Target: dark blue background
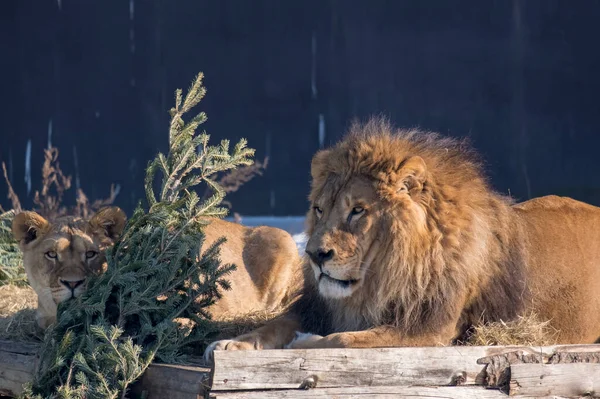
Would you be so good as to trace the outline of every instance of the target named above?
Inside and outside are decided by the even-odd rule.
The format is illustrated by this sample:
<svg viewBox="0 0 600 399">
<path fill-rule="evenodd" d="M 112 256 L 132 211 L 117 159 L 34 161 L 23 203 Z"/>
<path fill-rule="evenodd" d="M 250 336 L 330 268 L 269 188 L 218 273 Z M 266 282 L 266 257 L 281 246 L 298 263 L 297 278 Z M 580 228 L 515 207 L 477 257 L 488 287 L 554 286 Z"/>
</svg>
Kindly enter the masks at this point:
<svg viewBox="0 0 600 399">
<path fill-rule="evenodd" d="M 168 114 L 176 87 L 186 88 L 198 71 L 204 71 L 209 94 L 200 106 L 210 117 L 205 129 L 216 139 L 246 137 L 260 159 L 269 154 L 271 162 L 265 175 L 252 181 L 231 197 L 235 211 L 245 215 L 284 215 L 305 213 L 310 159 L 319 146 L 319 117 L 323 116 L 326 146 L 338 139 L 352 118 L 382 113 L 400 127 L 418 126 L 455 136 L 468 136 L 488 161 L 487 168 L 496 189 L 522 199 L 554 192 L 600 205 L 600 111 L 600 26 L 600 2 L 589 0 L 495 0 L 449 1 L 379 0 L 227 1 L 171 0 L 4 0 L 0 6 L 1 79 L 0 102 L 0 160 L 7 162 L 15 188 L 28 207 L 32 204 L 24 182 L 26 142 L 32 140 L 32 176 L 34 189 L 39 186 L 42 157 L 51 120 L 53 144 L 61 150 L 60 161 L 65 172 L 79 175 L 81 186 L 90 198 L 106 196 L 112 181 L 123 186 L 117 202 L 129 212 L 143 193 L 143 168 L 157 151 L 166 151 Z M 0 203 L 7 208 L 6 186 L 0 181 Z M 73 202 L 76 190 L 71 190 L 66 201 Z"/>
</svg>

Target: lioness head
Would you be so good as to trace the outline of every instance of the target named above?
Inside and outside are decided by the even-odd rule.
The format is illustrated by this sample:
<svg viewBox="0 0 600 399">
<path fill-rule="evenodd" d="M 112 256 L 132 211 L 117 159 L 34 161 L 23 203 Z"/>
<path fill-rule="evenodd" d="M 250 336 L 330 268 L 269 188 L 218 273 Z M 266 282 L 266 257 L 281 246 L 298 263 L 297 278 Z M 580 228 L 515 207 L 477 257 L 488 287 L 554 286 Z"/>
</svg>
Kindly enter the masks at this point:
<svg viewBox="0 0 600 399">
<path fill-rule="evenodd" d="M 89 221 L 73 217 L 62 217 L 50 222 L 35 212 L 22 212 L 15 216 L 12 227 L 13 235 L 18 242 L 23 253 L 23 262 L 30 284 L 38 295 L 38 323 L 45 328 L 56 317 L 56 305 L 64 301 L 78 296 L 85 290 L 86 280 L 90 275 L 104 272 L 107 266 L 104 252 L 121 234 L 126 222 L 126 217 L 123 211 L 115 206 L 99 210 Z"/>
</svg>

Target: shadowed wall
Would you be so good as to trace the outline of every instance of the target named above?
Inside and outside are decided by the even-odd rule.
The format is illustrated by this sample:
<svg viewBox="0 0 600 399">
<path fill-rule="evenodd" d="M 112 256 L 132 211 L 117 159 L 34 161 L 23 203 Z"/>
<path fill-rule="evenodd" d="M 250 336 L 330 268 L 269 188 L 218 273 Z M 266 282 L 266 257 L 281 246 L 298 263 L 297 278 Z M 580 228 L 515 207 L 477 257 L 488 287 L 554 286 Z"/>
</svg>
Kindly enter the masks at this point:
<svg viewBox="0 0 600 399">
<path fill-rule="evenodd" d="M 588 0 L 573 1 L 539 0 L 454 1 L 374 0 L 286 1 L 112 0 L 4 0 L 0 6 L 1 77 L 0 104 L 0 161 L 6 162 L 16 190 L 28 208 L 34 193 L 27 194 L 25 159 L 27 143 L 31 139 L 31 180 L 33 189 L 39 187 L 42 152 L 51 130 L 51 143 L 60 149 L 60 165 L 91 198 L 107 196 L 112 181 L 122 187 L 116 202 L 129 213 L 143 194 L 143 169 L 157 151 L 166 151 L 168 114 L 176 87 L 186 88 L 198 71 L 204 71 L 208 95 L 200 105 L 210 118 L 204 126 L 214 139 L 246 137 L 260 159 L 270 156 L 269 169 L 230 197 L 234 210 L 244 215 L 292 215 L 306 212 L 310 158 L 316 150 L 337 140 L 353 117 L 364 118 L 374 113 L 386 114 L 398 127 L 418 126 L 455 136 L 467 136 L 486 159 L 494 187 L 521 200 L 554 192 L 600 205 L 600 134 L 600 53 L 598 49 L 600 2 Z M 6 186 L 0 181 L 0 204 L 7 207 Z M 74 202 L 75 190 L 71 189 L 66 200 Z"/>
</svg>

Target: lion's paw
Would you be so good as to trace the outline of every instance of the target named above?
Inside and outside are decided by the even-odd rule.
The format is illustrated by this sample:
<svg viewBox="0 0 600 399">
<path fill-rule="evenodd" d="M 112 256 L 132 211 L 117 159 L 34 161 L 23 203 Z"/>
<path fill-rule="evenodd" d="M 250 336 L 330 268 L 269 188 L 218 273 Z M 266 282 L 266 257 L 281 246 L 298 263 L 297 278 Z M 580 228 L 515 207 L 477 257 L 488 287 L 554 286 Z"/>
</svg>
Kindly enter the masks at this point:
<svg viewBox="0 0 600 399">
<path fill-rule="evenodd" d="M 313 347 L 312 343 L 317 341 L 323 338 L 322 336 L 310 333 L 303 333 L 296 330 L 294 339 L 289 343 L 285 345 L 284 349 L 304 349 Z"/>
<path fill-rule="evenodd" d="M 240 341 L 233 339 L 228 340 L 222 340 L 216 341 L 208 345 L 204 353 L 204 359 L 208 362 L 212 362 L 214 355 L 214 350 L 227 350 L 231 351 L 236 350 L 252 350 L 261 349 L 257 342 L 253 343 L 244 341 Z"/>
</svg>

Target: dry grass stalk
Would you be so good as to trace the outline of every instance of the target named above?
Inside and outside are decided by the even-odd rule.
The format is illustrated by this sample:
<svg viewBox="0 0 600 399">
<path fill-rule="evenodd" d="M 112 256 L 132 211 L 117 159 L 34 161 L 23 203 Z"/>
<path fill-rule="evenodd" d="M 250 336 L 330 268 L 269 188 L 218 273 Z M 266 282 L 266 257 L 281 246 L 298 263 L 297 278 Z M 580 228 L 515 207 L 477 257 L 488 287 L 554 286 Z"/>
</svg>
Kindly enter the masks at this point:
<svg viewBox="0 0 600 399">
<path fill-rule="evenodd" d="M 232 170 L 220 177 L 218 181 L 219 185 L 222 187 L 226 194 L 238 191 L 241 186 L 254 178 L 254 177 L 263 175 L 264 171 L 268 167 L 269 158 L 266 156 L 262 162 L 256 161 L 251 165 L 241 167 Z M 221 204 L 231 209 L 232 205 L 230 201 L 224 200 Z M 206 199 L 211 191 L 207 188 L 203 196 Z"/>
<path fill-rule="evenodd" d="M 8 177 L 6 166 L 4 162 L 2 162 L 2 165 L 4 177 L 8 187 L 8 193 L 7 198 L 11 200 L 12 207 L 16 212 L 20 212 L 22 209 L 20 201 L 12 186 Z M 3 214 L 5 212 L 0 206 L 0 210 Z"/>
<path fill-rule="evenodd" d="M 251 165 L 245 166 L 235 169 L 224 175 L 219 179 L 219 183 L 226 193 L 236 192 L 242 185 L 248 182 L 257 176 L 261 176 L 268 165 L 269 158 L 265 157 L 263 161 L 264 162 L 256 161 Z"/>
<path fill-rule="evenodd" d="M 112 184 L 109 198 L 97 200 L 91 203 L 81 189 L 77 189 L 76 206 L 71 208 L 62 205 L 64 195 L 71 187 L 71 176 L 66 176 L 60 167 L 58 160 L 59 151 L 55 146 L 44 150 L 44 162 L 42 168 L 42 191 L 36 190 L 34 198 L 34 211 L 35 211 L 46 218 L 51 219 L 67 215 L 89 218 L 98 210 L 103 207 L 111 205 L 120 191 Z M 22 210 L 19 198 L 13 189 L 7 174 L 4 162 L 3 165 L 4 177 L 9 190 L 8 198 L 12 201 L 12 207 L 18 212 Z"/>
<path fill-rule="evenodd" d="M 535 346 L 555 345 L 558 331 L 551 327 L 548 321 L 541 321 L 536 313 L 530 313 L 509 322 L 498 322 L 483 324 L 474 327 L 474 331 L 467 341 L 467 345 L 480 346 L 496 345 L 503 346 L 512 345 Z"/>
<path fill-rule="evenodd" d="M 34 199 L 34 203 L 37 207 L 37 212 L 52 219 L 67 214 L 67 209 L 61 206 L 64 194 L 71 186 L 71 176 L 65 176 L 60 167 L 58 161 L 59 152 L 57 148 L 53 147 L 44 150 L 44 161 L 42 169 L 42 188 L 41 193 L 36 190 Z M 54 196 L 50 194 L 53 185 L 56 194 Z"/>
<path fill-rule="evenodd" d="M 0 286 L 0 339 L 20 341 L 39 341 L 43 336 L 42 332 L 38 329 L 35 319 L 35 310 L 37 307 L 37 296 L 31 287 L 19 287 L 12 285 Z"/>
<path fill-rule="evenodd" d="M 84 190 L 78 189 L 77 192 L 76 207 L 78 216 L 86 219 L 91 217 L 96 211 L 106 206 L 112 205 L 117 196 L 119 191 L 114 184 L 111 184 L 110 193 L 109 197 L 105 199 L 99 199 L 90 204 L 88 198 L 83 191 Z"/>
</svg>

